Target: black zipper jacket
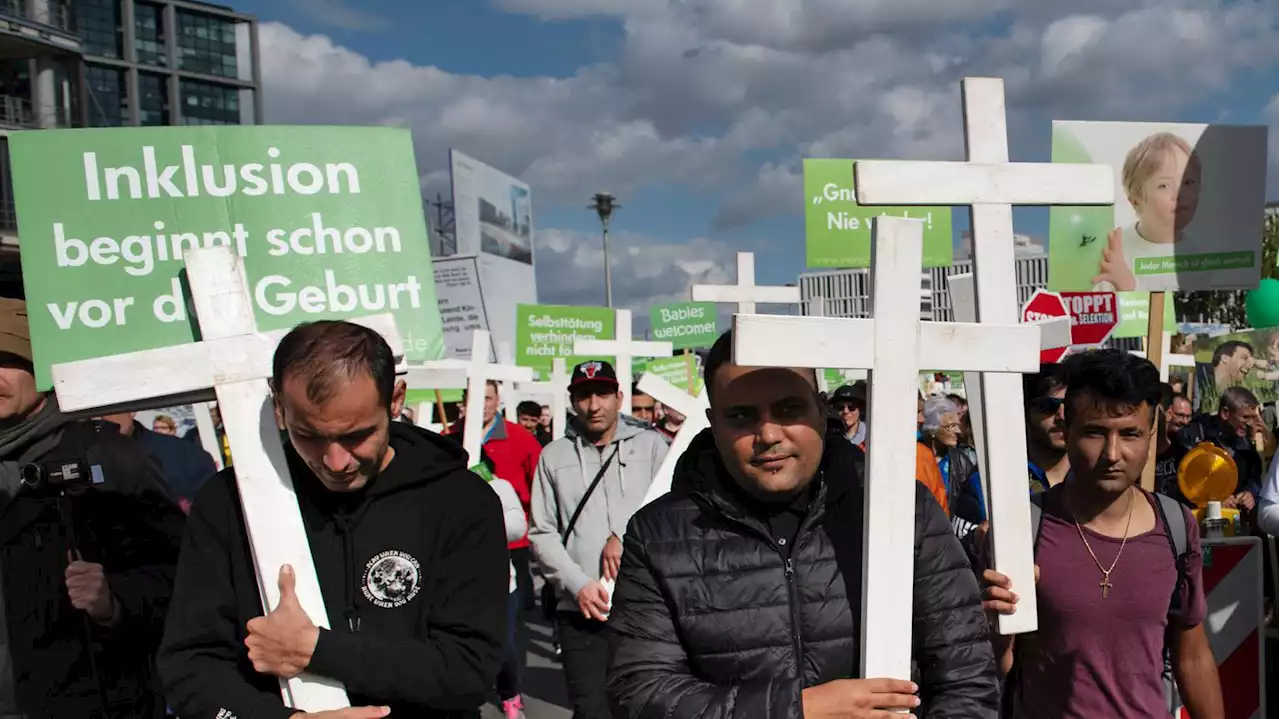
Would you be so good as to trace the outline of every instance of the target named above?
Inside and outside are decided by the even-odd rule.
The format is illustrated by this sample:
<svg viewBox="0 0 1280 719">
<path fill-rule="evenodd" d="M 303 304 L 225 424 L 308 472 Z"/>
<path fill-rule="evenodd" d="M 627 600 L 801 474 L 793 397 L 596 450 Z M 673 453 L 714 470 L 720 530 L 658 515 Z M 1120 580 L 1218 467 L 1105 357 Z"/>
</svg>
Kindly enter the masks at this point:
<svg viewBox="0 0 1280 719">
<path fill-rule="evenodd" d="M 288 446 L 287 453 L 331 629 L 322 631 L 307 672 L 343 682 L 353 706 L 388 705 L 397 719 L 451 716 L 480 706 L 497 674 L 504 632 L 508 561 L 500 501 L 487 483 L 466 469 L 465 453 L 456 443 L 413 425 L 391 423 L 392 464 L 364 490 L 350 495 L 328 492 Z M 295 714 L 282 703 L 277 678 L 254 672 L 243 643 L 248 620 L 263 614 L 234 475 L 228 469 L 206 484 L 192 507 L 159 662 L 168 700 L 182 719 L 277 719 Z"/>
<path fill-rule="evenodd" d="M 114 719 L 157 719 L 164 715 L 155 670 L 155 655 L 170 598 L 185 518 L 154 465 L 134 443 L 107 423 L 73 422 L 62 428 L 57 446 L 43 453 L 0 458 L 9 462 L 50 463 L 59 467 L 75 463 L 88 486 L 61 500 L 54 493 L 23 490 L 0 510 L 0 573 L 3 577 L 3 619 L 11 668 L 15 695 L 0 700 L 30 719 L 99 719 L 105 715 Z M 119 624 L 108 628 L 93 622 L 71 605 L 65 579 L 69 552 L 75 548 L 86 562 L 101 564 L 121 612 Z"/>
<path fill-rule="evenodd" d="M 845 441 L 828 441 L 819 485 L 788 554 L 780 549 L 766 525 L 737 499 L 708 430 L 696 438 L 677 466 L 671 492 L 635 513 L 626 534 L 622 565 L 609 620 L 612 648 L 608 688 L 615 716 L 636 719 L 799 719 L 802 689 L 858 674 L 862 561 L 862 451 Z M 913 605 L 912 639 L 923 703 L 916 716 L 942 719 L 996 719 L 1000 702 L 996 669 L 975 578 L 942 510 L 922 485 L 917 486 L 915 575 Z"/>
</svg>

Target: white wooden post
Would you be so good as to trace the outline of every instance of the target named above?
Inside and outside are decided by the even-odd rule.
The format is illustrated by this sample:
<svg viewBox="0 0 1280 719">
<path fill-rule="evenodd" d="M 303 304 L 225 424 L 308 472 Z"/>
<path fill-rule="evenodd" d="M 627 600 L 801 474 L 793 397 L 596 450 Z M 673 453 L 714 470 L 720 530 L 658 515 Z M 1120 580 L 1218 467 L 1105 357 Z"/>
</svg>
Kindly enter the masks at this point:
<svg viewBox="0 0 1280 719">
<path fill-rule="evenodd" d="M 212 419 L 211 410 L 213 403 L 207 402 L 193 403 L 193 412 L 202 447 L 212 458 L 218 471 L 222 470 L 225 464 L 220 440 L 214 423 Z"/>
<path fill-rule="evenodd" d="M 503 382 L 499 398 L 503 408 L 503 414 L 506 420 L 514 423 L 518 421 L 518 406 L 520 399 L 515 382 Z M 505 341 L 497 341 L 496 346 L 497 362 L 502 365 L 515 366 L 514 354 L 510 343 Z"/>
<path fill-rule="evenodd" d="M 611 340 L 588 338 L 575 338 L 574 353 L 580 356 L 600 355 L 611 356 L 615 358 L 614 366 L 623 396 L 621 413 L 630 417 L 632 409 L 631 387 L 632 381 L 632 357 L 670 357 L 673 351 L 672 343 L 668 341 L 641 341 L 632 339 L 632 318 L 630 310 L 618 309 L 616 313 L 615 324 L 615 338 Z"/>
<path fill-rule="evenodd" d="M 665 458 L 658 469 L 640 506 L 646 505 L 670 491 L 676 463 L 688 448 L 696 435 L 710 425 L 706 414 L 709 404 L 705 383 L 696 398 L 672 385 L 660 376 L 646 372 L 639 381 L 638 387 L 666 407 L 671 407 L 686 417 L 672 441 Z"/>
<path fill-rule="evenodd" d="M 424 362 L 407 368 L 404 378 L 408 390 L 466 389 L 467 384 L 467 370 L 470 365 L 467 360 L 457 359 L 443 359 Z M 417 408 L 416 425 L 444 435 L 448 429 L 447 425 L 437 421 L 435 402 L 420 402 Z"/>
<path fill-rule="evenodd" d="M 981 374 L 977 372 L 964 372 L 963 377 L 971 426 L 973 430 L 980 477 L 983 483 L 984 497 L 989 517 L 991 500 L 990 479 L 987 471 L 983 411 L 980 395 Z M 949 292 L 956 322 L 972 323 L 977 321 L 973 276 L 970 272 L 948 276 Z M 1032 323 L 1041 327 L 1041 349 L 1053 349 L 1070 345 L 1070 318 L 1056 318 Z"/>
<path fill-rule="evenodd" d="M 977 316 L 981 323 L 1017 324 L 1018 318 L 1012 205 L 1108 205 L 1114 202 L 1113 169 L 1104 165 L 1009 162 L 1003 81 L 995 78 L 966 78 L 962 84 L 967 162 L 922 162 L 858 161 L 854 169 L 857 200 L 861 205 L 970 205 Z M 1002 635 L 1033 631 L 1038 626 L 1026 468 L 1026 442 L 1021 379 L 1012 373 L 981 378 L 969 403 L 981 402 L 985 436 L 1001 438 L 999 451 L 986 447 L 986 463 L 989 473 L 994 568 L 1009 577 L 1020 596 L 1019 612 L 998 618 Z"/>
<path fill-rule="evenodd" d="M 467 382 L 466 413 L 463 426 L 464 436 L 464 448 L 468 455 L 470 465 L 474 466 L 481 461 L 481 449 L 484 437 L 484 422 L 483 411 L 486 384 L 490 380 L 502 382 L 530 382 L 533 377 L 532 368 L 490 363 L 489 358 L 490 336 L 488 330 L 474 330 L 471 355 L 466 372 Z"/>
<path fill-rule="evenodd" d="M 696 301 L 713 302 L 723 304 L 737 304 L 737 312 L 747 314 L 755 312 L 756 303 L 779 304 L 801 304 L 801 293 L 799 287 L 783 286 L 760 286 L 755 284 L 755 271 L 754 254 L 750 252 L 738 252 L 737 257 L 737 283 L 733 285 L 692 285 L 691 290 L 691 300 Z"/>
<path fill-rule="evenodd" d="M 866 475 L 864 585 L 862 628 L 862 677 L 910 678 L 912 598 L 914 573 L 915 451 L 915 399 L 919 369 L 968 370 L 1013 373 L 1038 369 L 1040 328 L 1033 325 L 987 325 L 922 322 L 919 315 L 919 276 L 923 253 L 923 224 L 920 220 L 879 216 L 873 220 L 872 265 L 873 319 L 737 315 L 734 328 L 734 363 L 747 366 L 820 368 L 835 366 L 871 369 L 868 415 L 875 418 L 874 438 L 870 445 Z M 1021 415 L 1021 406 L 1004 409 Z"/>
<path fill-rule="evenodd" d="M 515 385 L 523 394 L 532 396 L 549 397 L 549 405 L 552 417 L 551 422 L 551 435 L 553 440 L 564 436 L 567 408 L 568 387 L 570 378 L 565 357 L 555 357 L 552 362 L 552 370 L 548 381 L 540 381 L 520 382 Z"/>
<path fill-rule="evenodd" d="M 56 365 L 52 369 L 54 387 L 61 407 L 67 412 L 103 414 L 131 407 L 164 406 L 209 399 L 210 388 L 216 396 L 232 453 L 245 522 L 264 608 L 274 608 L 279 602 L 278 573 L 285 563 L 295 568 L 297 597 L 314 624 L 328 628 L 328 618 L 282 444 L 276 440 L 278 433 L 269 384 L 275 347 L 287 332 L 258 333 L 252 310 L 252 300 L 241 259 L 230 247 L 217 247 L 188 250 L 184 257 L 202 340 L 194 343 Z M 283 698 L 291 708 L 312 712 L 348 707 L 346 692 L 339 682 L 305 673 L 281 684 Z M 398 358 L 404 355 L 392 315 L 388 314 L 356 321 L 380 332 Z"/>
</svg>

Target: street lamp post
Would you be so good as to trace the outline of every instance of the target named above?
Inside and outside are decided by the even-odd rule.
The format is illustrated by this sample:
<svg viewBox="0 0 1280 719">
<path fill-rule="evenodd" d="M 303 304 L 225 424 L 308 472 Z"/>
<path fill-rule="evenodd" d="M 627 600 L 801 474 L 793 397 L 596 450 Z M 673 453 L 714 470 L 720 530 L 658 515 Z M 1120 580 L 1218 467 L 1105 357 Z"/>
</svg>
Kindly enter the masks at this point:
<svg viewBox="0 0 1280 719">
<path fill-rule="evenodd" d="M 599 192 L 592 197 L 593 203 L 587 208 L 595 210 L 601 222 L 604 260 L 606 307 L 613 308 L 612 294 L 611 271 L 608 240 L 610 219 L 614 210 L 621 207 L 616 201 L 613 195 L 607 192 Z"/>
</svg>

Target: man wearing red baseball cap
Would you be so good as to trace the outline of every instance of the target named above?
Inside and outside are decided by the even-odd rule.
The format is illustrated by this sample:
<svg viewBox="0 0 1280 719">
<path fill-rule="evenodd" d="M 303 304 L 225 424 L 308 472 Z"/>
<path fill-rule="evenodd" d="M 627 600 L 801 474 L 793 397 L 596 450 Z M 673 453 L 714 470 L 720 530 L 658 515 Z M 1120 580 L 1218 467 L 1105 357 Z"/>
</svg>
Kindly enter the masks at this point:
<svg viewBox="0 0 1280 719">
<path fill-rule="evenodd" d="M 622 538 L 632 514 L 639 508 L 653 477 L 668 452 L 668 442 L 648 424 L 620 413 L 622 395 L 617 374 L 609 361 L 590 360 L 574 366 L 569 387 L 575 417 L 569 422 L 565 435 L 544 447 L 537 468 L 532 497 L 530 538 L 534 555 L 551 590 L 544 590 L 544 610 L 552 610 L 562 650 L 562 662 L 575 717 L 582 719 L 608 719 L 610 712 L 605 692 L 609 650 L 604 628 L 610 599 L 602 580 L 616 579 L 622 553 Z"/>
</svg>

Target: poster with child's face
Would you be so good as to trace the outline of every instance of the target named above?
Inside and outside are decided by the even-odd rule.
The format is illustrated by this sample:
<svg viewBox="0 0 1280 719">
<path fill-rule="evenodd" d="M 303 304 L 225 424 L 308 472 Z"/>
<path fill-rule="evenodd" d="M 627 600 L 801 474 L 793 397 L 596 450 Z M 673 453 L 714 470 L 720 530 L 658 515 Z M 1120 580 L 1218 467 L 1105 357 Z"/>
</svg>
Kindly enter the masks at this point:
<svg viewBox="0 0 1280 719">
<path fill-rule="evenodd" d="M 1055 207 L 1050 210 L 1049 289 L 1057 291 L 1135 291 L 1251 289 L 1257 287 L 1261 276 L 1260 253 L 1263 235 L 1267 154 L 1266 127 L 1118 122 L 1054 122 L 1053 127 L 1053 162 L 1109 164 L 1115 171 L 1116 200 L 1113 207 Z"/>
</svg>

